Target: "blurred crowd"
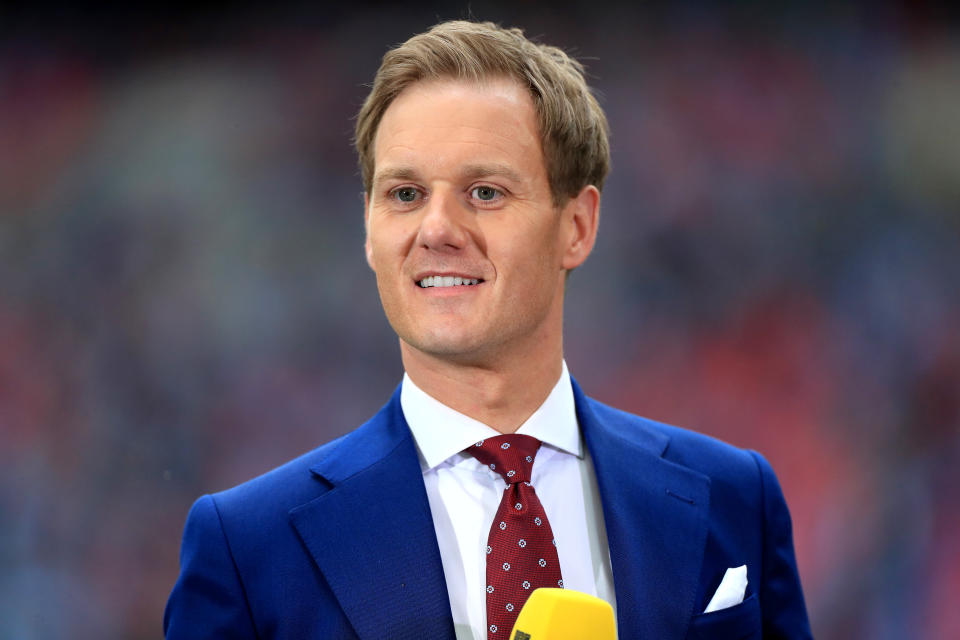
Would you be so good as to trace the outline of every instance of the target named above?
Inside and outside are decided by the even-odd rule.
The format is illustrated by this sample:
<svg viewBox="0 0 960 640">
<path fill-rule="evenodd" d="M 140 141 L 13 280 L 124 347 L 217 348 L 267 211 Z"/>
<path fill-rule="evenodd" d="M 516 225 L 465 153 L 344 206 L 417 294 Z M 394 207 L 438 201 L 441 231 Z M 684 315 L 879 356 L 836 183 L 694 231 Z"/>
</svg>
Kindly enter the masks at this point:
<svg viewBox="0 0 960 640">
<path fill-rule="evenodd" d="M 192 499 L 243 481 L 353 428 L 376 411 L 402 376 L 395 337 L 383 317 L 363 254 L 362 189 L 350 142 L 353 119 L 385 49 L 441 18 L 464 17 L 462 7 L 407 10 L 360 2 L 353 9 L 269 11 L 256 5 L 214 22 L 212 13 L 180 23 L 131 14 L 104 27 L 93 20 L 37 22 L 0 32 L 0 638 L 155 638 L 177 570 L 180 533 Z M 705 432 L 764 453 L 777 471 L 793 515 L 797 555 L 817 638 L 960 638 L 960 172 L 960 33 L 955 22 L 936 22 L 902 9 L 854 5 L 816 11 L 728 9 L 614 7 L 600 16 L 581 3 L 548 14 L 531 4 L 472 6 L 473 15 L 519 26 L 583 59 L 611 121 L 614 169 L 603 195 L 599 242 L 593 257 L 569 279 L 565 356 L 572 373 L 591 395 L 630 411 Z"/>
</svg>

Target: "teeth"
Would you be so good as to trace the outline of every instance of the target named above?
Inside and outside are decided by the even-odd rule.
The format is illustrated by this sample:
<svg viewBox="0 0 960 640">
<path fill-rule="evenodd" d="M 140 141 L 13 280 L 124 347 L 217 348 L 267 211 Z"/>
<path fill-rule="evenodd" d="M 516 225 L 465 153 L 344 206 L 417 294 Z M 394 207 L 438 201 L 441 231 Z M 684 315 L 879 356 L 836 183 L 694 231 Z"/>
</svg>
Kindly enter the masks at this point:
<svg viewBox="0 0 960 640">
<path fill-rule="evenodd" d="M 466 286 L 479 284 L 480 280 L 478 279 L 465 278 L 457 276 L 427 276 L 418 283 L 421 288 L 438 287 Z"/>
</svg>

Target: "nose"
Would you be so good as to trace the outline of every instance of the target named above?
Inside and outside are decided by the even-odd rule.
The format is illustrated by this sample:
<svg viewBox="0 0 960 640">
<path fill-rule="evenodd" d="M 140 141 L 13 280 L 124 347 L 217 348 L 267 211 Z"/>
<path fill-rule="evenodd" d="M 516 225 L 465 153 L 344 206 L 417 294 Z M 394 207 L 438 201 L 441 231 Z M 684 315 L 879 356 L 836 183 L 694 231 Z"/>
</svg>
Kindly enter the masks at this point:
<svg viewBox="0 0 960 640">
<path fill-rule="evenodd" d="M 423 211 L 418 234 L 418 242 L 421 246 L 429 249 L 448 253 L 462 250 L 468 241 L 468 232 L 465 226 L 467 212 L 464 206 L 450 190 L 442 189 L 437 189 L 431 196 Z"/>
</svg>

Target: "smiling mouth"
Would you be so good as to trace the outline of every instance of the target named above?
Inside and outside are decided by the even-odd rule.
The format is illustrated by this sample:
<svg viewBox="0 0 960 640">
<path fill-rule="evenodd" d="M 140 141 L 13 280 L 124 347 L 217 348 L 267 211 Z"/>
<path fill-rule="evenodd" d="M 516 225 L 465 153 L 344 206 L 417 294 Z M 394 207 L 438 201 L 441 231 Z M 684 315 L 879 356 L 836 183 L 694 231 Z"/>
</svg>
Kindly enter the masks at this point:
<svg viewBox="0 0 960 640">
<path fill-rule="evenodd" d="M 470 286 L 476 285 L 483 282 L 483 279 L 470 278 L 466 278 L 458 276 L 441 276 L 428 276 L 417 282 L 418 286 L 422 288 L 441 287 Z"/>
</svg>

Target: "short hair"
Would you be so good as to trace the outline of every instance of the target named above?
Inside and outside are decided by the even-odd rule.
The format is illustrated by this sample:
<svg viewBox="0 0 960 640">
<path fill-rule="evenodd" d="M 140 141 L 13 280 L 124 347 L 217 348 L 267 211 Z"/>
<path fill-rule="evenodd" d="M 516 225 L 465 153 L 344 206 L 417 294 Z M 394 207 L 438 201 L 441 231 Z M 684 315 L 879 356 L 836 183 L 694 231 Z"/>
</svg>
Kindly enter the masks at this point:
<svg viewBox="0 0 960 640">
<path fill-rule="evenodd" d="M 480 82 L 487 79 L 503 77 L 515 79 L 530 91 L 537 115 L 540 139 L 552 197 L 555 205 L 560 206 L 587 185 L 594 185 L 600 190 L 610 167 L 609 129 L 606 117 L 585 79 L 583 65 L 558 48 L 533 42 L 525 37 L 521 29 L 501 27 L 491 22 L 447 21 L 436 25 L 426 32 L 416 35 L 385 54 L 374 80 L 371 90 L 357 116 L 355 140 L 365 192 L 370 192 L 374 169 L 374 143 L 378 126 L 389 105 L 404 89 L 421 80 L 448 78 Z"/>
</svg>

